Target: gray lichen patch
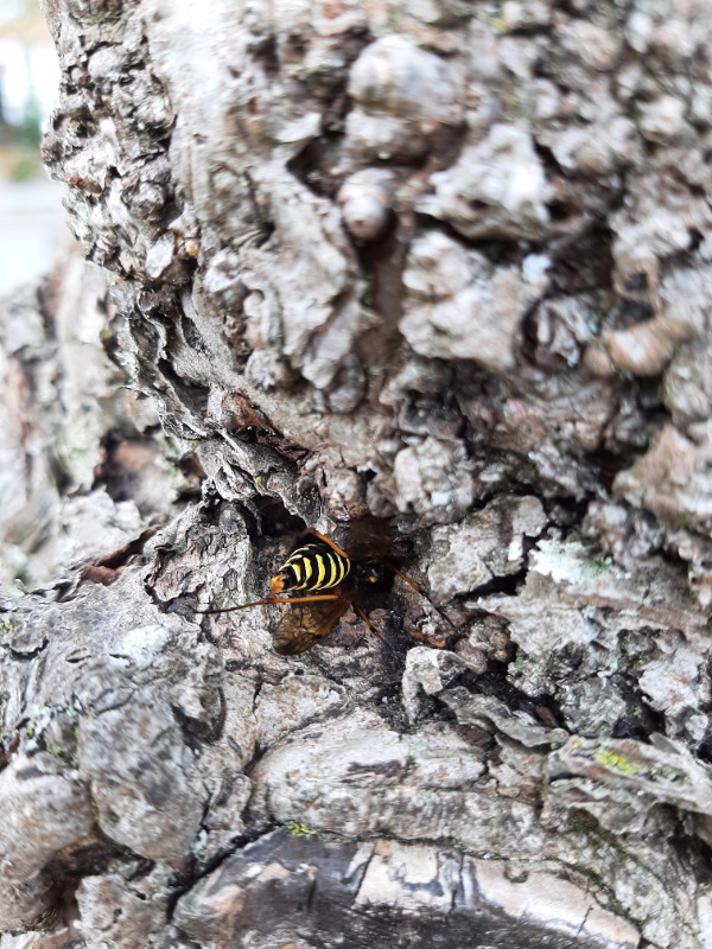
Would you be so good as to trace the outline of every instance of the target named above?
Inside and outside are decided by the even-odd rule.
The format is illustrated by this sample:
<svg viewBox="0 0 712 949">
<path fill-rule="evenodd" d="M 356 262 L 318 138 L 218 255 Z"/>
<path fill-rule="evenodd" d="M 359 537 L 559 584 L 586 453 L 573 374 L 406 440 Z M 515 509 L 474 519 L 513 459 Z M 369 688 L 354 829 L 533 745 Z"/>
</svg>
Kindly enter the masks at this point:
<svg viewBox="0 0 712 949">
<path fill-rule="evenodd" d="M 432 587 L 444 598 L 471 593 L 496 578 L 506 577 L 518 573 L 524 565 L 527 545 L 542 533 L 547 523 L 546 516 L 539 500 L 533 497 L 520 498 L 501 496 L 481 511 L 470 515 L 453 528 L 435 528 L 432 532 L 432 551 L 428 572 L 428 579 Z"/>
</svg>

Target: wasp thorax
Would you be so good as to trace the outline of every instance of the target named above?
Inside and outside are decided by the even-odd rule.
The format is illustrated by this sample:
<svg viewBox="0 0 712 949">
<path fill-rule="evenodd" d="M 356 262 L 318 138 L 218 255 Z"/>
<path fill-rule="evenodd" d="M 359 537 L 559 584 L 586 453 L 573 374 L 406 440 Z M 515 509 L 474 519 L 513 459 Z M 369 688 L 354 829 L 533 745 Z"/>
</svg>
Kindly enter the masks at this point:
<svg viewBox="0 0 712 949">
<path fill-rule="evenodd" d="M 367 587 L 380 588 L 386 583 L 386 572 L 380 563 L 373 561 L 360 561 L 352 565 L 354 575 L 358 583 Z"/>
</svg>

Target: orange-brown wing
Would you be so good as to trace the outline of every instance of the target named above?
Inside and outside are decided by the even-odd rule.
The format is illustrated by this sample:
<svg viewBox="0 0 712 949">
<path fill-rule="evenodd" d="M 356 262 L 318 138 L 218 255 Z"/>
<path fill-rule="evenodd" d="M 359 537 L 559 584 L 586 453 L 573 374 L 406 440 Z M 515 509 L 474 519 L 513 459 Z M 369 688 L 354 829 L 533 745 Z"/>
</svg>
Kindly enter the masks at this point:
<svg viewBox="0 0 712 949">
<path fill-rule="evenodd" d="M 317 640 L 329 634 L 347 610 L 351 602 L 351 598 L 345 595 L 336 600 L 291 605 L 282 617 L 273 636 L 273 645 L 276 652 L 282 655 L 294 655 L 303 653 L 313 646 Z"/>
<path fill-rule="evenodd" d="M 334 540 L 312 528 L 309 528 L 304 531 L 302 536 L 310 536 L 321 542 L 333 550 L 334 552 L 347 561 L 350 559 L 348 553 L 336 544 Z"/>
</svg>

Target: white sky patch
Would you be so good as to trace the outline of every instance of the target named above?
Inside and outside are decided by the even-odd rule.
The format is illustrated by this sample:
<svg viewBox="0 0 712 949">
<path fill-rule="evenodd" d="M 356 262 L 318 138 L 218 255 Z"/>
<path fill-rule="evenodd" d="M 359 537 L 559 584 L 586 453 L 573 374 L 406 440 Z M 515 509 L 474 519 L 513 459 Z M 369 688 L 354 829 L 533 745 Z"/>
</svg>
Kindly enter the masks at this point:
<svg viewBox="0 0 712 949">
<path fill-rule="evenodd" d="M 44 126 L 56 101 L 59 78 L 59 70 L 55 50 L 49 41 L 28 46 L 15 39 L 5 38 L 0 40 L 0 99 L 4 119 L 11 124 L 19 124 L 36 108 Z"/>
</svg>

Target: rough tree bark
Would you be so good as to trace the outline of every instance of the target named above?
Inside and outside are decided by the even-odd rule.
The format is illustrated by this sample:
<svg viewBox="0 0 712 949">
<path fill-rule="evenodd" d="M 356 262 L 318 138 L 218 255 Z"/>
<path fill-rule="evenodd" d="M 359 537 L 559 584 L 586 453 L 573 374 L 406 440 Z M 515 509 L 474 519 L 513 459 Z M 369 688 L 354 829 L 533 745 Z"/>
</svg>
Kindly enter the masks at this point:
<svg viewBox="0 0 712 949">
<path fill-rule="evenodd" d="M 1 947 L 394 947 L 712 947 L 712 750 L 708 615 L 712 594 L 712 175 L 712 28 L 704 0 L 509 0 L 503 4 L 444 0 L 45 0 L 62 65 L 61 100 L 44 147 L 50 170 L 67 184 L 67 210 L 91 265 L 72 258 L 39 288 L 5 307 L 3 321 L 2 601 L 0 911 Z M 373 519 L 403 544 L 410 569 L 454 624 L 454 633 L 413 590 L 397 587 L 374 616 L 386 643 L 347 616 L 327 640 L 298 659 L 271 650 L 269 609 L 206 617 L 195 610 L 254 597 L 304 524 L 348 542 L 350 526 Z M 406 635 L 417 628 L 451 634 L 446 650 L 431 649 Z"/>
</svg>

